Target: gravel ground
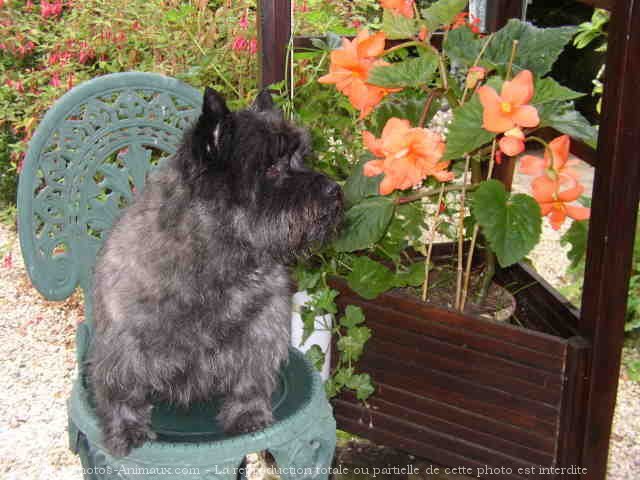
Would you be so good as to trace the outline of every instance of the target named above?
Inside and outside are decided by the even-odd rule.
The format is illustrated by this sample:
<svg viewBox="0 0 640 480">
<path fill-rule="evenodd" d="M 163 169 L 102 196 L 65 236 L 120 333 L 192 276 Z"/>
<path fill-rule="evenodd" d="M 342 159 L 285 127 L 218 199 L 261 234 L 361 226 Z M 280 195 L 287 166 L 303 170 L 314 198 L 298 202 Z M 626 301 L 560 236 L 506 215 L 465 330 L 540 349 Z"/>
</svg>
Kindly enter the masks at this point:
<svg viewBox="0 0 640 480">
<path fill-rule="evenodd" d="M 79 460 L 67 450 L 65 401 L 70 392 L 72 380 L 75 374 L 75 363 L 73 338 L 76 324 L 83 319 L 81 300 L 77 295 L 62 303 L 45 301 L 32 287 L 25 273 L 15 234 L 6 226 L 0 224 L 0 248 L 9 247 L 11 252 L 11 262 L 5 256 L 4 265 L 0 265 L 0 333 L 3 340 L 0 344 L 0 357 L 2 361 L 0 372 L 0 383 L 5 385 L 5 392 L 0 398 L 0 477 L 9 480 L 75 480 L 81 478 Z M 637 480 L 640 475 L 640 384 L 633 382 L 622 372 L 611 449 L 608 480 Z M 537 267 L 552 284 L 560 287 L 566 280 L 564 273 L 567 265 L 557 253 L 560 233 L 545 227 L 543 239 L 532 255 Z M 523 178 L 516 183 L 517 190 L 526 188 Z M 259 470 L 259 465 L 252 468 Z"/>
</svg>

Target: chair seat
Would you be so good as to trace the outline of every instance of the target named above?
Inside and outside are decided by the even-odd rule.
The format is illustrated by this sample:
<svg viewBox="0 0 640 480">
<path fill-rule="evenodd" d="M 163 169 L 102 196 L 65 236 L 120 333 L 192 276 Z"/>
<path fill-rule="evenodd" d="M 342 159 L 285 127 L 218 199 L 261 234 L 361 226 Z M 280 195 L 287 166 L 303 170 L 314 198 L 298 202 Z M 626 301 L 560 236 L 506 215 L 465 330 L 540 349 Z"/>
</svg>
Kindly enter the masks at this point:
<svg viewBox="0 0 640 480">
<path fill-rule="evenodd" d="M 97 480 L 127 477 L 148 479 L 161 478 L 166 480 L 182 478 L 223 479 L 235 480 L 240 466 L 246 454 L 266 450 L 272 454 L 283 473 L 281 477 L 292 479 L 326 479 L 335 447 L 335 423 L 320 377 L 300 352 L 290 348 L 289 360 L 280 373 L 279 385 L 272 399 L 276 423 L 259 432 L 230 436 L 224 433 L 215 418 L 222 399 L 216 397 L 207 403 L 195 404 L 187 410 L 164 404 L 155 405 L 151 426 L 159 437 L 134 450 L 126 457 L 119 458 L 111 456 L 102 445 L 101 432 L 89 393 L 80 380 L 76 380 L 68 405 L 70 443 L 71 449 L 81 457 L 85 479 Z"/>
</svg>

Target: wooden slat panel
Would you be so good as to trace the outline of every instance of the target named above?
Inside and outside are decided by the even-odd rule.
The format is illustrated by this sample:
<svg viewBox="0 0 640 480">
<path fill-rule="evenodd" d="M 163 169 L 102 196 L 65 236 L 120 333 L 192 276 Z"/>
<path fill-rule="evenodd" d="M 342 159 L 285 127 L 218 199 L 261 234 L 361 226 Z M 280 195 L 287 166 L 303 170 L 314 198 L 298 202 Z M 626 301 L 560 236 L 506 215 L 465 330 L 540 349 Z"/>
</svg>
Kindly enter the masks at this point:
<svg viewBox="0 0 640 480">
<path fill-rule="evenodd" d="M 484 416 L 460 407 L 454 403 L 426 398 L 405 390 L 376 382 L 376 394 L 367 401 L 374 405 L 379 401 L 385 401 L 384 409 L 380 408 L 383 412 L 405 418 L 408 412 L 418 411 L 445 422 L 452 423 L 476 432 L 504 439 L 512 443 L 526 446 L 534 450 L 553 455 L 556 449 L 553 432 L 549 430 L 542 432 L 532 428 L 516 426 L 503 422 L 492 416 Z M 356 403 L 355 398 L 348 393 L 343 393 L 340 398 Z"/>
<path fill-rule="evenodd" d="M 338 299 L 338 304 L 342 306 L 350 304 L 362 307 L 367 316 L 375 320 L 419 333 L 457 345 L 483 352 L 495 353 L 495 355 L 554 373 L 562 372 L 562 359 L 548 355 L 542 347 L 538 350 L 523 347 L 502 341 L 488 335 L 478 335 L 461 325 L 454 325 L 455 329 L 434 319 L 435 314 L 439 316 L 441 312 L 434 312 L 429 316 L 421 318 L 385 308 L 359 298 L 348 297 L 341 295 Z M 450 315 L 445 318 L 454 317 Z"/>
<path fill-rule="evenodd" d="M 462 360 L 453 355 L 451 351 L 433 354 L 425 347 L 424 351 L 419 351 L 399 345 L 393 342 L 387 342 L 379 338 L 386 338 L 377 324 L 369 321 L 368 326 L 374 330 L 373 338 L 369 341 L 368 346 L 378 355 L 386 356 L 395 359 L 402 359 L 403 364 L 409 368 L 424 372 L 424 369 L 438 371 L 456 378 L 511 393 L 517 396 L 555 406 L 559 404 L 561 396 L 561 385 L 554 388 L 544 388 L 522 380 L 518 374 L 504 375 L 485 367 L 479 367 L 472 362 Z"/>
<path fill-rule="evenodd" d="M 384 305 L 384 309 L 403 315 L 403 319 L 409 317 L 428 319 L 430 324 L 439 324 L 451 328 L 457 328 L 469 333 L 474 333 L 485 338 L 489 341 L 510 345 L 510 349 L 525 349 L 531 351 L 534 357 L 539 355 L 551 358 L 563 358 L 566 350 L 566 341 L 540 332 L 531 331 L 507 324 L 495 322 L 476 317 L 467 316 L 454 311 L 425 304 L 417 297 L 410 296 L 402 293 L 392 291 L 379 296 L 379 301 L 365 302 L 372 305 L 376 302 Z M 342 279 L 332 279 L 332 285 L 341 291 L 341 297 L 349 297 L 349 302 L 358 299 L 358 295 L 351 291 Z M 422 331 L 422 327 L 415 322 L 411 322 L 418 331 Z M 558 370 L 552 366 L 551 370 Z M 500 351 L 499 347 L 494 351 Z M 359 303 L 363 303 L 361 298 Z"/>
<path fill-rule="evenodd" d="M 426 456 L 431 460 L 442 465 L 457 466 L 464 466 L 475 469 L 482 469 L 486 464 L 468 458 L 451 451 L 439 447 L 439 446 L 423 443 L 410 436 L 396 434 L 389 430 L 385 430 L 379 427 L 370 428 L 365 424 L 354 419 L 348 415 L 343 415 L 338 412 L 336 417 L 339 427 L 359 435 L 366 437 L 379 444 L 391 446 L 421 456 Z M 485 478 L 493 480 L 525 480 L 523 476 L 502 474 L 497 473 Z"/>
<path fill-rule="evenodd" d="M 373 341 L 379 340 L 405 347 L 405 351 L 397 357 L 416 363 L 426 359 L 421 354 L 426 353 L 455 360 L 454 365 L 462 364 L 469 370 L 473 372 L 490 372 L 494 374 L 516 378 L 525 384 L 556 390 L 561 388 L 563 383 L 563 376 L 559 373 L 554 374 L 495 356 L 489 353 L 481 352 L 422 335 L 418 335 L 395 326 L 370 320 L 367 325 L 374 330 Z M 523 388 L 529 387 L 523 384 Z"/>
<path fill-rule="evenodd" d="M 419 425 L 371 410 L 363 413 L 364 407 L 359 406 L 338 400 L 336 404 L 340 405 L 340 416 L 345 416 L 349 418 L 365 418 L 369 415 L 374 428 L 379 428 L 383 430 L 396 432 L 408 438 L 412 438 L 427 445 L 436 445 L 440 448 L 454 452 L 470 460 L 498 467 L 511 468 L 516 473 L 518 468 L 524 469 L 536 466 L 536 464 L 522 460 L 484 446 L 464 441 Z M 540 475 L 529 475 L 525 478 L 544 478 Z"/>
<path fill-rule="evenodd" d="M 406 421 L 417 426 L 422 426 L 434 431 L 456 438 L 463 439 L 467 442 L 499 451 L 509 456 L 536 464 L 545 465 L 553 462 L 555 452 L 544 452 L 531 448 L 527 445 L 515 443 L 506 438 L 488 434 L 464 427 L 457 422 L 449 422 L 432 415 L 427 411 L 419 411 L 399 406 L 378 398 L 374 398 L 368 403 L 373 411 Z M 353 397 L 337 399 L 335 403 L 346 402 L 358 406 L 362 405 Z M 367 411 L 366 416 L 358 419 L 369 424 L 369 411 Z M 364 409 L 360 409 L 361 414 L 365 414 Z"/>
</svg>

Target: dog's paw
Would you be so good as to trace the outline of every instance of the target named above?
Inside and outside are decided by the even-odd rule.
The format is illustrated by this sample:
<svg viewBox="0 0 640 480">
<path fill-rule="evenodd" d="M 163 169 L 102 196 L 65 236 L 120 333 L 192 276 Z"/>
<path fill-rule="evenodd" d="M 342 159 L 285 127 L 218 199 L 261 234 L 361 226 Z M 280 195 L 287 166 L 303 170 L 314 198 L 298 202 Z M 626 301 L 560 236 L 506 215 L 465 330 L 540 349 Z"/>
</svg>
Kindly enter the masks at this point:
<svg viewBox="0 0 640 480">
<path fill-rule="evenodd" d="M 226 431 L 232 433 L 245 433 L 256 432 L 264 429 L 273 423 L 274 419 L 271 411 L 255 410 L 251 410 L 242 413 L 227 424 Z"/>
<path fill-rule="evenodd" d="M 128 428 L 120 433 L 108 435 L 105 438 L 105 446 L 110 453 L 117 457 L 123 457 L 129 455 L 132 449 L 140 447 L 148 440 L 155 440 L 157 437 L 156 433 L 148 428 Z"/>
</svg>

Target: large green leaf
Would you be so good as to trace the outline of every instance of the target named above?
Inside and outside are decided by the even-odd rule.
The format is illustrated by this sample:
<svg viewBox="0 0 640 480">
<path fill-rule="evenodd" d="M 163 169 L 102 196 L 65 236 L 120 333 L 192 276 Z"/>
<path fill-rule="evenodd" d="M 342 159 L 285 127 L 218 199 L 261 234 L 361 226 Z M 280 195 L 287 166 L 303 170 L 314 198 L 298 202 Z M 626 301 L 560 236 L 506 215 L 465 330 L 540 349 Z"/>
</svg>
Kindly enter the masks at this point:
<svg viewBox="0 0 640 480">
<path fill-rule="evenodd" d="M 535 93 L 531 103 L 536 106 L 551 102 L 566 101 L 575 99 L 586 95 L 563 86 L 550 77 L 547 77 L 542 79 L 536 79 L 534 89 Z"/>
<path fill-rule="evenodd" d="M 494 138 L 494 134 L 482 128 L 483 118 L 482 120 L 483 110 L 477 95 L 474 95 L 466 104 L 453 110 L 453 120 L 448 128 L 449 132 L 447 135 L 446 150 L 444 156 L 444 160 L 456 159 L 476 149 L 489 142 Z"/>
<path fill-rule="evenodd" d="M 361 308 L 353 305 L 348 305 L 345 310 L 345 314 L 340 320 L 340 325 L 346 328 L 351 328 L 364 322 L 365 318 L 364 314 Z"/>
<path fill-rule="evenodd" d="M 576 110 L 572 102 L 549 102 L 537 107 L 540 118 L 540 127 L 551 127 L 574 138 L 581 140 L 594 149 L 597 145 L 597 136 L 598 132 L 596 127 L 591 125 L 586 118 Z"/>
<path fill-rule="evenodd" d="M 372 197 L 378 195 L 380 182 L 384 175 L 380 175 L 373 177 L 368 177 L 363 174 L 364 165 L 375 158 L 371 155 L 365 155 L 357 164 L 348 178 L 343 188 L 346 207 L 349 208 L 367 197 Z"/>
<path fill-rule="evenodd" d="M 392 199 L 388 197 L 373 197 L 368 198 L 353 206 L 346 212 L 344 226 L 340 236 L 334 243 L 336 250 L 344 252 L 350 252 L 367 248 L 379 240 L 385 232 L 393 215 L 394 209 L 394 204 Z"/>
<path fill-rule="evenodd" d="M 581 221 L 573 221 L 572 225 L 562 237 L 560 242 L 564 245 L 571 245 L 571 250 L 567 252 L 567 256 L 571 263 L 571 268 L 576 268 L 584 258 L 586 251 L 589 220 L 583 220 Z"/>
<path fill-rule="evenodd" d="M 386 66 L 379 66 L 372 69 L 369 74 L 367 82 L 374 85 L 390 88 L 397 87 L 416 87 L 429 84 L 432 80 L 433 76 L 437 69 L 438 63 L 438 57 L 435 53 L 429 52 L 425 52 L 421 56 L 412 58 Z"/>
<path fill-rule="evenodd" d="M 482 183 L 473 194 L 471 204 L 472 212 L 489 243 L 490 247 L 495 253 L 501 266 L 506 267 L 524 258 L 538 242 L 541 232 L 541 213 L 538 204 L 532 197 L 522 194 L 509 195 L 502 183 L 496 180 L 489 180 Z"/>
<path fill-rule="evenodd" d="M 437 2 L 422 10 L 423 17 L 430 32 L 433 32 L 440 28 L 451 24 L 457 15 L 462 12 L 467 5 L 468 1 L 466 0 L 438 0 Z"/>
<path fill-rule="evenodd" d="M 377 107 L 372 116 L 373 124 L 369 131 L 379 138 L 385 125 L 390 118 L 395 117 L 409 120 L 412 126 L 418 126 L 421 117 L 425 102 L 424 93 L 421 93 L 422 98 L 403 98 L 397 95 L 393 95 L 387 96 L 383 102 Z M 440 107 L 440 102 L 434 101 L 431 105 L 426 119 L 432 118 L 435 113 Z"/>
<path fill-rule="evenodd" d="M 477 39 L 473 33 L 469 28 L 458 28 L 450 31 L 447 35 L 444 48 L 449 58 L 467 66 L 472 66 L 481 49 L 481 42 L 486 40 Z"/>
<path fill-rule="evenodd" d="M 408 39 L 414 37 L 419 29 L 415 19 L 407 18 L 402 15 L 396 14 L 389 10 L 384 9 L 383 18 L 382 29 L 385 33 L 388 39 Z"/>
<path fill-rule="evenodd" d="M 513 41 L 517 39 L 518 45 L 516 54 L 513 64 L 513 71 L 518 72 L 525 69 L 530 70 L 538 76 L 541 77 L 548 73 L 565 46 L 571 39 L 576 31 L 575 27 L 538 28 L 516 19 L 511 19 L 504 27 L 495 34 L 486 51 L 483 58 L 496 66 L 502 75 L 504 74 L 511 55 Z"/>
<path fill-rule="evenodd" d="M 382 293 L 394 287 L 395 283 L 395 274 L 385 266 L 367 257 L 362 256 L 355 259 L 352 265 L 352 269 L 347 277 L 347 281 L 350 288 L 365 299 L 371 299 L 375 298 Z"/>
<path fill-rule="evenodd" d="M 421 202 L 411 202 L 396 206 L 395 214 L 385 234 L 377 243 L 380 247 L 381 253 L 386 255 L 395 262 L 399 261 L 403 250 L 410 246 L 414 246 L 419 243 L 422 235 L 425 218 L 424 210 Z"/>
</svg>

